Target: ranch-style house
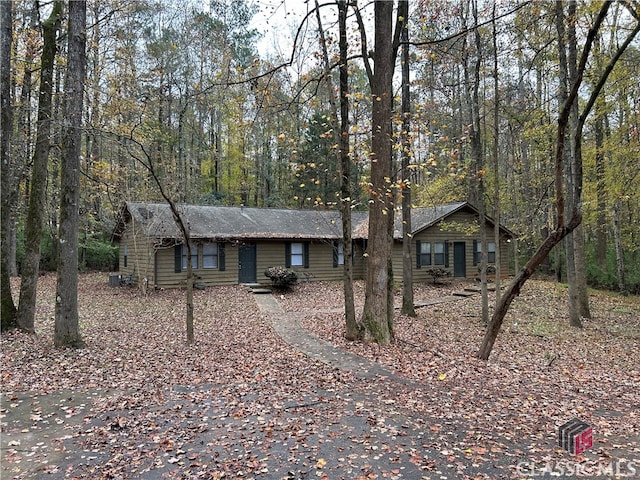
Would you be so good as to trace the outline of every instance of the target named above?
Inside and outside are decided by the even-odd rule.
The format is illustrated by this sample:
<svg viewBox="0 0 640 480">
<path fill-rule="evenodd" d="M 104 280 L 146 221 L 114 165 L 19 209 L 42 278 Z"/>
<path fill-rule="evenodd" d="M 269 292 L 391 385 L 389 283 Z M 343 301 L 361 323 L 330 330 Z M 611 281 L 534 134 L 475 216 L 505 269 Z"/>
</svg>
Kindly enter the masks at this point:
<svg viewBox="0 0 640 480">
<path fill-rule="evenodd" d="M 180 214 L 189 228 L 192 246 L 192 267 L 196 281 L 200 286 L 234 284 L 271 283 L 263 273 L 270 266 L 284 266 L 296 270 L 300 281 L 341 280 L 343 263 L 342 225 L 339 211 L 330 210 L 300 210 L 244 207 L 178 205 Z M 137 284 L 142 282 L 149 287 L 162 288 L 183 287 L 186 282 L 187 256 L 180 232 L 167 203 L 125 202 L 113 236 L 119 244 L 119 274 Z M 436 267 L 444 269 L 453 277 L 477 277 L 481 254 L 477 209 L 467 202 L 412 209 L 413 277 L 415 282 L 432 280 L 429 270 Z M 354 279 L 363 279 L 366 270 L 368 218 L 367 212 L 352 212 L 352 232 L 354 252 L 353 265 Z M 395 281 L 402 281 L 402 231 L 401 212 L 396 212 L 394 231 L 393 265 Z M 500 225 L 501 272 L 509 272 L 508 245 L 514 234 Z M 487 217 L 488 263 L 495 264 L 494 221 Z"/>
</svg>

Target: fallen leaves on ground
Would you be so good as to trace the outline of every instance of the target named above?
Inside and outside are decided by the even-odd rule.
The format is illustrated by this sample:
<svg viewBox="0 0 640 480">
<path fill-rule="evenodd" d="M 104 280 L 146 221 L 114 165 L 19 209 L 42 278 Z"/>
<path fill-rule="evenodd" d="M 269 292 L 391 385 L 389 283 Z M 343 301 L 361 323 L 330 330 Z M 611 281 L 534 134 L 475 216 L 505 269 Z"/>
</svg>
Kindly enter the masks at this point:
<svg viewBox="0 0 640 480">
<path fill-rule="evenodd" d="M 640 304 L 637 299 L 598 294 L 592 296 L 593 319 L 581 331 L 567 327 L 564 317 L 566 292 L 556 285 L 536 281 L 524 289 L 507 318 L 489 363 L 474 359 L 484 329 L 478 316 L 479 296 L 418 309 L 418 317 L 397 316 L 396 342 L 385 347 L 344 341 L 340 283 L 299 284 L 293 292 L 276 299 L 285 309 L 302 313 L 304 325 L 319 337 L 394 370 L 405 382 L 363 380 L 308 358 L 282 341 L 272 330 L 269 318 L 258 311 L 254 299 L 242 286 L 216 287 L 194 292 L 196 343 L 186 345 L 184 291 L 161 290 L 144 296 L 135 288 L 110 288 L 105 274 L 81 275 L 79 296 L 81 328 L 87 347 L 79 350 L 55 349 L 52 343 L 55 275 L 39 279 L 36 337 L 13 331 L 2 335 L 2 477 L 24 478 L 86 478 L 517 478 L 523 474 L 515 468 L 519 461 L 545 462 L 545 458 L 565 458 L 555 444 L 555 428 L 574 415 L 594 425 L 597 445 L 585 454 L 588 461 L 601 461 L 626 452 L 627 458 L 640 458 L 638 441 Z M 425 284 L 416 288 L 416 300 L 447 296 L 459 285 L 435 286 Z M 356 283 L 358 303 L 362 304 L 362 284 Z"/>
</svg>

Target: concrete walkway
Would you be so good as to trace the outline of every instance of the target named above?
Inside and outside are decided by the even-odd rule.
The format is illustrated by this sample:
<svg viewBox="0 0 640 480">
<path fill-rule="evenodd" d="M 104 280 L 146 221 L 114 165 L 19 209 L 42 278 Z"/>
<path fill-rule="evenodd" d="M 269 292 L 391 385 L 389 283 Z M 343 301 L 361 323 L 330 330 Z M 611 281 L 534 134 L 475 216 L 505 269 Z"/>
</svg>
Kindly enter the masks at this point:
<svg viewBox="0 0 640 480">
<path fill-rule="evenodd" d="M 268 316 L 276 333 L 286 342 L 307 356 L 337 369 L 348 371 L 361 378 L 370 378 L 383 377 L 392 378 L 397 381 L 398 377 L 391 371 L 376 363 L 339 348 L 330 343 L 323 340 L 311 333 L 300 324 L 299 320 L 302 314 L 298 313 L 289 313 L 284 311 L 273 296 L 268 294 L 253 295 L 261 312 Z"/>
<path fill-rule="evenodd" d="M 276 333 L 287 343 L 309 357 L 332 367 L 349 372 L 360 378 L 370 378 L 383 377 L 392 379 L 397 382 L 405 384 L 414 383 L 410 380 L 399 376 L 390 370 L 377 363 L 349 352 L 321 339 L 302 326 L 300 320 L 304 312 L 294 313 L 284 311 L 273 296 L 269 294 L 257 294 L 253 296 L 261 312 L 268 316 Z M 417 308 L 460 300 L 464 298 L 459 296 L 448 296 L 416 302 L 415 308 Z"/>
</svg>

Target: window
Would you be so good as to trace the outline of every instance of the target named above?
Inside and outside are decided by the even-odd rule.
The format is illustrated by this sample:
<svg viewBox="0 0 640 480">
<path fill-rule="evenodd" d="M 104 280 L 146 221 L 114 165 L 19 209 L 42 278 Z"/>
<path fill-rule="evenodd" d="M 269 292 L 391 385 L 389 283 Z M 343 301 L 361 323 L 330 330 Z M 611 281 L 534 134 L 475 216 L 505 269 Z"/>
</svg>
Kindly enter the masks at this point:
<svg viewBox="0 0 640 480">
<path fill-rule="evenodd" d="M 128 265 L 128 247 L 129 246 L 125 245 L 123 251 L 123 267 L 125 267 L 125 269 Z"/>
<path fill-rule="evenodd" d="M 194 244 L 191 248 L 192 269 L 198 269 L 198 246 Z M 182 245 L 182 270 L 187 270 L 187 250 L 186 245 Z"/>
<path fill-rule="evenodd" d="M 495 242 L 487 242 L 487 259 L 488 263 L 495 263 L 495 258 L 496 246 Z M 474 243 L 476 247 L 474 254 L 474 264 L 478 264 L 481 263 L 482 257 L 482 242 L 478 241 Z"/>
<path fill-rule="evenodd" d="M 202 268 L 207 269 L 214 269 L 218 268 L 219 264 L 218 259 L 218 243 L 204 243 L 202 247 Z"/>
<path fill-rule="evenodd" d="M 344 246 L 342 242 L 337 242 L 333 242 L 333 267 L 337 267 L 344 264 Z"/>
<path fill-rule="evenodd" d="M 294 267 L 298 267 L 309 268 L 309 242 L 285 242 L 285 265 L 287 268 Z"/>
<path fill-rule="evenodd" d="M 431 243 L 427 242 L 421 242 L 419 247 L 420 263 L 421 266 L 425 265 L 431 265 Z"/>
<path fill-rule="evenodd" d="M 290 256 L 290 266 L 304 266 L 304 244 L 296 242 L 297 243 L 291 243 Z"/>
<path fill-rule="evenodd" d="M 434 243 L 434 265 L 445 265 L 445 244 L 443 243 Z"/>
</svg>

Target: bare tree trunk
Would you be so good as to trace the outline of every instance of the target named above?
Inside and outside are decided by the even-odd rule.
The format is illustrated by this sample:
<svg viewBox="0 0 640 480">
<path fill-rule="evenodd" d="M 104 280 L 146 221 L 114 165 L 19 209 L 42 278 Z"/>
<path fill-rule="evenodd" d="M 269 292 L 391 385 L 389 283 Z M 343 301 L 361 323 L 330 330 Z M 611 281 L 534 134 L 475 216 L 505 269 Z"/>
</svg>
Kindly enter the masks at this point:
<svg viewBox="0 0 640 480">
<path fill-rule="evenodd" d="M 607 202 L 605 174 L 605 156 L 603 151 L 604 139 L 604 112 L 600 112 L 597 104 L 596 106 L 597 113 L 594 122 L 594 132 L 596 152 L 595 160 L 596 164 L 596 191 L 597 207 L 596 230 L 596 260 L 601 272 L 606 271 L 607 259 L 607 220 L 606 216 Z"/>
<path fill-rule="evenodd" d="M 61 181 L 61 195 L 59 237 L 60 244 L 58 260 L 55 314 L 55 327 L 54 342 L 56 346 L 82 347 L 83 343 L 80 333 L 78 310 L 78 262 L 79 184 L 82 116 L 86 62 L 86 0 L 81 0 L 69 1 L 68 58 L 65 86 L 65 115 L 66 123 L 63 129 Z"/>
<path fill-rule="evenodd" d="M 62 10 L 62 2 L 59 0 L 55 2 L 49 18 L 43 23 L 43 34 L 44 40 L 41 58 L 41 73 L 40 80 L 36 144 L 32 167 L 30 187 L 28 212 L 25 222 L 25 251 L 22 269 L 22 277 L 17 317 L 18 327 L 24 331 L 34 333 L 35 327 L 36 293 L 39 274 L 40 250 L 46 194 L 47 168 L 50 144 L 52 102 L 53 72 L 56 53 L 56 44 Z"/>
<path fill-rule="evenodd" d="M 479 220 L 481 255 L 480 266 L 481 296 L 482 300 L 481 307 L 483 323 L 488 324 L 489 320 L 487 280 L 487 253 L 486 212 L 484 194 L 484 178 L 483 151 L 481 135 L 479 91 L 480 81 L 480 69 L 482 49 L 479 28 L 473 28 L 475 53 L 475 59 L 472 66 L 470 58 L 470 49 L 465 39 L 464 67 L 465 85 L 469 118 L 469 132 L 473 173 L 471 180 L 471 193 L 473 201 L 479 212 Z M 478 22 L 476 1 L 470 0 L 469 7 L 476 27 Z"/>
<path fill-rule="evenodd" d="M 408 24 L 409 6 L 408 0 L 400 0 L 398 6 L 398 16 L 402 23 L 400 36 L 401 44 L 402 90 L 401 108 L 402 112 L 402 126 L 401 137 L 402 151 L 401 155 L 402 163 L 401 173 L 402 217 L 403 277 L 402 300 L 401 313 L 410 316 L 417 316 L 414 305 L 413 284 L 412 234 L 411 209 L 411 179 L 410 169 L 412 136 L 411 131 L 411 107 L 409 65 L 410 60 L 409 53 L 409 28 Z"/>
<path fill-rule="evenodd" d="M 353 287 L 353 242 L 352 238 L 351 199 L 352 194 L 351 187 L 351 168 L 349 130 L 349 98 L 348 75 L 348 47 L 346 21 L 347 17 L 347 2 L 343 0 L 338 0 L 339 28 L 340 36 L 339 40 L 340 60 L 340 137 L 339 141 L 341 180 L 341 211 L 343 235 L 343 255 L 344 259 L 343 272 L 343 286 L 345 306 L 346 334 L 346 339 L 360 339 L 362 331 L 356 319 L 355 304 L 355 297 Z"/>
<path fill-rule="evenodd" d="M 622 246 L 622 239 L 620 227 L 620 200 L 616 199 L 614 203 L 614 237 L 616 257 L 616 263 L 618 287 L 619 291 L 624 295 L 628 295 L 628 291 L 625 278 L 625 269 L 624 252 Z"/>
<path fill-rule="evenodd" d="M 560 73 L 558 99 L 560 104 L 564 103 L 568 95 L 567 90 L 569 83 L 574 83 L 576 76 L 577 49 L 574 23 L 576 3 L 572 0 L 569 4 L 568 18 L 569 22 L 569 30 L 565 34 L 565 18 L 563 10 L 564 5 L 561 1 L 556 1 L 556 24 L 558 35 L 559 67 Z M 570 108 L 568 136 L 570 140 L 563 149 L 566 193 L 566 207 L 571 212 L 578 199 L 574 198 L 576 167 L 576 159 L 574 147 L 578 113 L 578 106 L 576 101 Z M 575 251 L 572 231 L 565 240 L 565 258 L 568 288 L 569 325 L 578 327 L 582 326 L 577 306 L 578 300 Z M 569 53 L 568 58 L 566 52 L 567 44 Z"/>
<path fill-rule="evenodd" d="M 7 243 L 9 276 L 18 276 L 17 265 L 16 225 L 17 223 L 17 208 L 21 178 L 27 170 L 27 161 L 32 155 L 31 147 L 32 143 L 31 115 L 33 110 L 31 101 L 33 86 L 33 72 L 38 69 L 36 58 L 40 51 L 41 45 L 39 44 L 40 28 L 38 8 L 38 2 L 33 2 L 28 12 L 29 26 L 26 35 L 25 48 L 22 61 L 23 69 L 20 98 L 15 116 L 17 125 L 13 133 L 12 158 L 6 192 L 9 198 L 9 203 L 12 207 L 3 219 L 7 221 L 8 229 Z M 29 190 L 28 176 L 24 189 Z"/>
<path fill-rule="evenodd" d="M 576 278 L 576 305 L 579 318 L 591 319 L 587 281 L 586 278 L 586 263 L 584 231 L 583 225 L 581 223 L 573 232 L 575 268 Z"/>
<path fill-rule="evenodd" d="M 492 13 L 493 45 L 494 60 L 493 71 L 494 83 L 493 87 L 494 93 L 493 125 L 494 137 L 492 152 L 494 167 L 494 231 L 495 253 L 495 304 L 498 305 L 500 301 L 501 291 L 501 250 L 500 217 L 501 213 L 500 204 L 500 193 L 499 156 L 499 84 L 498 80 L 499 76 L 498 61 L 497 36 L 495 16 L 496 12 L 496 5 L 494 2 Z"/>
<path fill-rule="evenodd" d="M 339 41 L 340 55 L 340 118 L 338 118 L 338 111 L 334 95 L 335 90 L 332 82 L 329 58 L 324 31 L 322 24 L 318 0 L 315 1 L 316 14 L 324 61 L 324 79 L 328 86 L 331 112 L 332 129 L 334 133 L 334 142 L 337 147 L 336 154 L 341 176 L 341 210 L 343 237 L 343 288 L 345 307 L 345 337 L 350 340 L 360 339 L 362 333 L 357 321 L 355 313 L 355 303 L 353 287 L 353 256 L 351 210 L 351 162 L 349 156 L 349 117 L 347 46 L 346 19 L 347 11 L 347 4 L 345 0 L 338 1 L 339 27 L 340 37 Z"/>
<path fill-rule="evenodd" d="M 1 184 L 0 197 L 1 201 L 0 212 L 0 277 L 1 293 L 0 330 L 4 331 L 16 327 L 16 309 L 11 292 L 9 262 L 9 240 L 11 216 L 9 214 L 11 207 L 9 191 L 10 183 L 11 149 L 13 126 L 13 107 L 11 97 L 11 59 L 13 32 L 12 26 L 13 2 L 0 2 L 0 19 L 1 23 L 0 32 L 0 101 L 1 117 L 0 140 L 0 163 L 1 167 L 0 178 Z"/>
<path fill-rule="evenodd" d="M 389 294 L 391 287 L 390 269 L 392 246 L 393 208 L 391 187 L 392 167 L 392 143 L 391 136 L 393 59 L 392 28 L 393 2 L 382 0 L 375 0 L 375 39 L 374 62 L 375 70 L 371 81 L 373 103 L 372 110 L 372 156 L 369 219 L 367 268 L 365 288 L 365 303 L 361 322 L 365 329 L 365 339 L 385 344 L 392 340 L 393 318 L 388 316 L 393 313 L 393 296 Z"/>
</svg>

